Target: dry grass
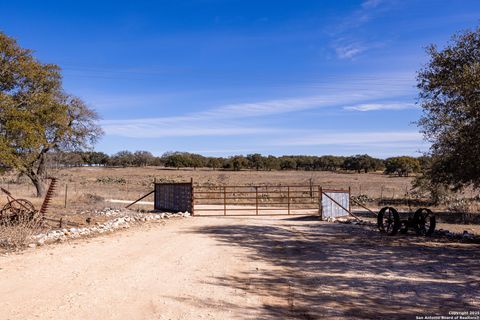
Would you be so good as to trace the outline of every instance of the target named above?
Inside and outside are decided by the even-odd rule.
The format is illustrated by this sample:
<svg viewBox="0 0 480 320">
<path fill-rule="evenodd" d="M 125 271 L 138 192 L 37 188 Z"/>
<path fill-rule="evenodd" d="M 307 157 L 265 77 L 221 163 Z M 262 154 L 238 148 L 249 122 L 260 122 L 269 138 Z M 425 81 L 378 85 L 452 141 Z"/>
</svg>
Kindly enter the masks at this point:
<svg viewBox="0 0 480 320">
<path fill-rule="evenodd" d="M 132 199 L 152 189 L 154 178 L 158 181 L 167 181 L 186 182 L 193 178 L 195 184 L 236 185 L 276 185 L 301 184 L 308 185 L 311 180 L 313 184 L 336 188 L 345 188 L 352 187 L 352 194 L 365 194 L 377 198 L 382 196 L 398 198 L 404 196 L 405 192 L 409 190 L 412 178 L 408 177 L 392 177 L 379 173 L 371 173 L 365 174 L 310 171 L 216 171 L 201 169 L 194 170 L 186 169 L 179 170 L 153 167 L 145 168 L 75 168 L 60 170 L 55 174 L 61 178 L 61 182 L 69 184 L 69 189 L 75 194 L 89 192 L 105 198 Z"/>
<path fill-rule="evenodd" d="M 17 250 L 25 248 L 28 244 L 30 238 L 40 230 L 41 226 L 40 221 L 37 219 L 32 220 L 28 219 L 21 219 L 18 221 L 13 221 L 5 220 L 0 222 L 0 248 L 6 250 Z"/>
</svg>

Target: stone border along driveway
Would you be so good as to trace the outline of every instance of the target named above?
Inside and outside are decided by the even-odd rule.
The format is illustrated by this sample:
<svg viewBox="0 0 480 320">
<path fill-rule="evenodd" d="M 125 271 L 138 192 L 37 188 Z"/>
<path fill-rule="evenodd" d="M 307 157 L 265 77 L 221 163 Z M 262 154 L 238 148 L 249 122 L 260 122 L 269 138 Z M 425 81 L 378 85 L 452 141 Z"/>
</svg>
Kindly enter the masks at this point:
<svg viewBox="0 0 480 320">
<path fill-rule="evenodd" d="M 150 221 L 155 221 L 177 217 L 189 217 L 190 213 L 187 212 L 183 213 L 142 213 L 129 210 L 110 209 L 108 208 L 93 213 L 97 215 L 112 216 L 119 216 L 102 224 L 97 224 L 89 227 L 53 229 L 45 233 L 42 233 L 32 236 L 31 241 L 28 246 L 31 248 L 57 242 L 63 242 L 70 239 L 75 239 L 112 232 L 116 230 L 129 228 L 132 224 Z"/>
</svg>

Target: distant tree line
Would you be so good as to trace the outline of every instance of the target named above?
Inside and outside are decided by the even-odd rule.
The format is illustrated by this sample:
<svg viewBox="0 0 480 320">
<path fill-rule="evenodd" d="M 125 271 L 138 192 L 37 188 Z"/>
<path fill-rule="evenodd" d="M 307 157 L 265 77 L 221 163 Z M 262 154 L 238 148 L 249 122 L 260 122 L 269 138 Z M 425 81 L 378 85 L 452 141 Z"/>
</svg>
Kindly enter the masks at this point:
<svg viewBox="0 0 480 320">
<path fill-rule="evenodd" d="M 102 152 L 58 152 L 49 154 L 49 167 L 89 166 L 133 167 L 154 166 L 161 166 L 175 168 L 210 168 L 214 170 L 225 170 L 238 171 L 247 169 L 260 171 L 283 170 L 326 171 L 346 171 L 364 173 L 379 171 L 383 171 L 387 174 L 405 176 L 422 171 L 429 163 L 429 157 L 421 157 L 417 158 L 408 156 L 394 157 L 383 159 L 374 158 L 368 155 L 340 156 L 327 155 L 322 156 L 289 155 L 277 157 L 272 155 L 266 156 L 259 154 L 237 155 L 229 157 L 208 157 L 197 154 L 185 152 L 168 152 L 158 157 L 147 151 L 121 151 L 110 156 Z"/>
</svg>

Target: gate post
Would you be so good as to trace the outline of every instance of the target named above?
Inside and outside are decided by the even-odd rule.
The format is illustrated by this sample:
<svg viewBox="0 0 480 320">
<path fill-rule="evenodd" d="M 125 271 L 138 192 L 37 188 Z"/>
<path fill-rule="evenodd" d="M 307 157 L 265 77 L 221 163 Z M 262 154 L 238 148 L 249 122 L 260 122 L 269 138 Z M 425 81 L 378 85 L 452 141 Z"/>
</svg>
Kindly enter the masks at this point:
<svg viewBox="0 0 480 320">
<path fill-rule="evenodd" d="M 322 222 L 323 218 L 323 211 L 322 202 L 323 194 L 323 190 L 321 186 L 319 186 L 319 196 L 318 201 L 319 201 L 318 205 L 319 205 L 318 211 L 319 213 L 319 217 Z"/>
<path fill-rule="evenodd" d="M 288 214 L 290 214 L 290 186 L 288 186 L 287 189 L 287 200 L 288 210 Z"/>
<path fill-rule="evenodd" d="M 349 212 L 350 214 L 352 210 L 351 209 L 351 187 L 349 186 L 348 190 L 349 196 L 348 201 L 349 199 L 349 206 L 348 210 L 349 208 Z"/>
<path fill-rule="evenodd" d="M 256 215 L 258 215 L 258 186 L 255 186 L 255 190 L 256 198 L 255 203 L 256 201 Z"/>
<path fill-rule="evenodd" d="M 224 193 L 223 191 L 224 195 L 224 215 L 226 216 L 227 207 L 226 200 L 226 186 L 224 186 L 223 189 Z"/>
<path fill-rule="evenodd" d="M 191 215 L 194 216 L 194 211 L 195 213 L 194 207 L 195 203 L 194 201 L 195 199 L 194 194 L 193 177 L 191 179 Z"/>
</svg>

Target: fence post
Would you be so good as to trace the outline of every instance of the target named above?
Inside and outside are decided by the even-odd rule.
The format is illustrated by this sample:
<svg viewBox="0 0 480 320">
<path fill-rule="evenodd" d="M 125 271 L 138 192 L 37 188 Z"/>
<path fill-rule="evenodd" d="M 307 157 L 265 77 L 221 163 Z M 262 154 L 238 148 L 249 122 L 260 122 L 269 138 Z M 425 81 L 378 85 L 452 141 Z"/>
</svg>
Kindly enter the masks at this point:
<svg viewBox="0 0 480 320">
<path fill-rule="evenodd" d="M 309 180 L 310 194 L 310 198 L 313 199 L 313 180 L 311 177 Z"/>
<path fill-rule="evenodd" d="M 160 192 L 157 192 L 157 183 L 155 178 L 154 189 L 153 187 L 154 195 L 154 210 L 157 210 L 158 206 L 157 208 L 157 200 L 160 201 L 160 200 L 156 198 L 158 197 L 159 199 L 159 195 L 158 193 Z"/>
<path fill-rule="evenodd" d="M 226 197 L 226 186 L 223 187 L 224 195 L 224 215 L 226 215 L 227 206 L 226 201 L 227 200 Z"/>
<path fill-rule="evenodd" d="M 68 190 L 68 184 L 65 184 L 65 195 L 64 204 L 64 208 L 67 208 L 67 204 Z"/>
<path fill-rule="evenodd" d="M 351 209 L 351 189 L 350 185 L 348 189 L 349 197 L 349 212 L 353 211 Z"/>
<path fill-rule="evenodd" d="M 256 215 L 258 215 L 258 186 L 255 186 L 256 202 Z"/>
<path fill-rule="evenodd" d="M 288 214 L 290 214 L 290 186 L 288 186 L 287 189 L 287 202 L 288 210 Z"/>
</svg>

